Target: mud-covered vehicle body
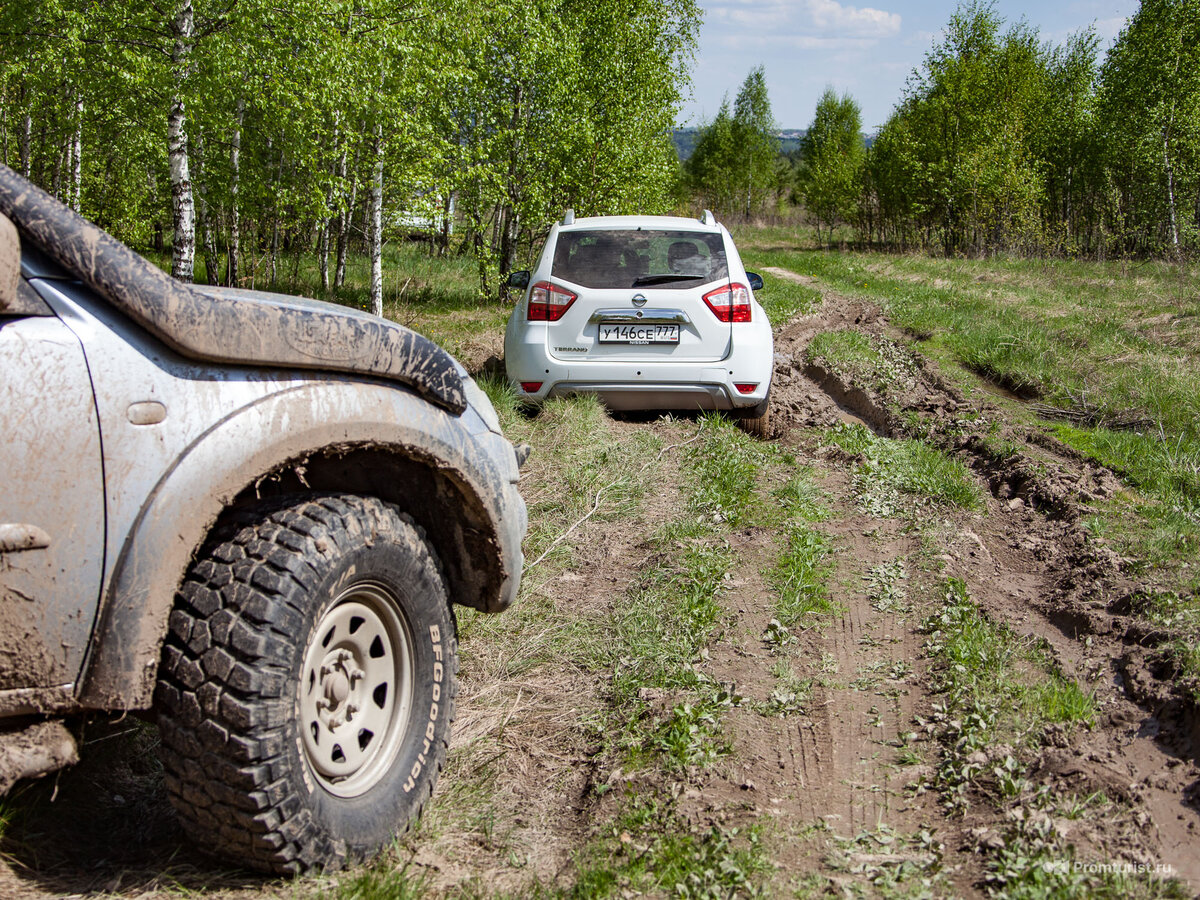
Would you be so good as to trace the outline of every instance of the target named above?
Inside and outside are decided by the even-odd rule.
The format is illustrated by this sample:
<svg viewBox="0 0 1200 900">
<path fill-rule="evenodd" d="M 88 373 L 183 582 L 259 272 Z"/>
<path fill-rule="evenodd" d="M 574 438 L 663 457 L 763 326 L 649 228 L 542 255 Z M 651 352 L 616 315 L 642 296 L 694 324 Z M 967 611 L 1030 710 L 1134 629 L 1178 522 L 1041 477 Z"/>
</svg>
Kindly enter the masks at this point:
<svg viewBox="0 0 1200 900">
<path fill-rule="evenodd" d="M 493 408 L 459 363 L 427 339 L 385 320 L 317 301 L 244 291 L 200 290 L 174 280 L 7 168 L 0 165 L 0 453 L 5 469 L 0 501 L 0 789 L 74 761 L 73 719 L 91 712 L 154 710 L 161 729 L 166 786 L 186 828 L 203 847 L 257 868 L 287 873 L 371 854 L 418 815 L 444 761 L 455 697 L 456 635 L 452 602 L 494 613 L 508 607 L 518 589 L 527 512 L 515 486 L 524 451 L 504 439 Z"/>
</svg>

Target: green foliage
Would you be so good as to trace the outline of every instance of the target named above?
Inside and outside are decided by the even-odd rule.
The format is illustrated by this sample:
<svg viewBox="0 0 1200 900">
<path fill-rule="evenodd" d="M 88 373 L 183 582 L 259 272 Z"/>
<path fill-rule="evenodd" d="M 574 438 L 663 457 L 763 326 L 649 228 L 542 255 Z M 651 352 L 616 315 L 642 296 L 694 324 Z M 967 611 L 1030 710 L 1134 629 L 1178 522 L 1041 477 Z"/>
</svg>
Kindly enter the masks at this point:
<svg viewBox="0 0 1200 900">
<path fill-rule="evenodd" d="M 1054 47 L 1023 21 L 1008 28 L 988 0 L 968 0 L 959 6 L 909 83 L 899 104 L 877 135 L 858 176 L 809 158 L 799 192 L 812 219 L 829 228 L 857 202 L 859 232 L 869 240 L 960 254 L 992 253 L 999 250 L 1064 254 L 1163 253 L 1177 256 L 1200 248 L 1200 8 L 1189 0 L 1144 0 L 1100 65 L 1097 34 L 1088 26 Z M 819 136 L 834 112 L 836 99 L 827 91 L 813 126 Z"/>
<path fill-rule="evenodd" d="M 920 233 L 928 243 L 934 236 L 947 252 L 978 251 L 1022 241 L 1036 222 L 1042 187 L 1041 169 L 1032 152 L 1030 138 L 1039 124 L 1034 111 L 1043 104 L 1048 53 L 1040 44 L 1037 33 L 1022 23 L 1001 34 L 1001 21 L 991 4 L 972 2 L 959 7 L 946 26 L 943 40 L 928 52 L 923 66 L 910 81 L 905 97 L 873 145 L 870 164 L 874 227 L 883 235 L 903 243 Z"/>
<path fill-rule="evenodd" d="M 814 119 L 801 142 L 802 160 L 798 181 L 798 192 L 810 217 L 816 226 L 819 242 L 822 225 L 826 226 L 831 240 L 834 226 L 840 222 L 852 222 L 856 220 L 862 173 L 865 157 L 865 147 L 861 134 L 861 112 L 856 102 L 846 93 L 840 98 L 828 87 L 818 102 Z"/>
<path fill-rule="evenodd" d="M 1144 0 L 1114 44 L 1101 68 L 1097 112 L 1098 129 L 1105 137 L 1105 159 L 1113 190 L 1113 227 L 1124 250 L 1177 252 L 1200 245 L 1200 223 L 1197 199 L 1200 194 L 1200 6 L 1190 0 Z"/>
<path fill-rule="evenodd" d="M 764 289 L 756 294 L 756 298 L 762 306 L 773 326 L 781 327 L 791 320 L 794 316 L 808 314 L 821 305 L 821 293 L 813 287 L 765 273 L 761 275 L 764 282 Z"/>
<path fill-rule="evenodd" d="M 415 900 L 428 895 L 427 870 L 418 870 L 416 874 L 409 873 L 407 864 L 398 866 L 389 854 L 365 868 L 357 870 L 338 880 L 335 889 L 321 895 L 332 900 Z"/>
<path fill-rule="evenodd" d="M 763 67 L 759 66 L 748 74 L 736 98 L 732 115 L 726 98 L 713 122 L 701 128 L 695 149 L 687 162 L 686 173 L 693 191 L 704 205 L 712 209 L 723 218 L 749 218 L 764 211 L 774 199 L 776 186 L 775 168 L 778 146 Z"/>
<path fill-rule="evenodd" d="M 136 247 L 163 250 L 180 221 L 172 212 L 172 183 L 196 202 L 197 273 L 211 281 L 224 280 L 240 246 L 240 282 L 284 280 L 284 266 L 312 253 L 321 261 L 320 292 L 341 284 L 333 257 L 343 258 L 350 244 L 363 249 L 372 207 L 371 188 L 382 175 L 382 225 L 387 236 L 400 237 L 415 222 L 458 216 L 463 250 L 476 255 L 482 290 L 494 293 L 497 273 L 508 269 L 567 205 L 585 212 L 657 212 L 670 206 L 679 170 L 669 139 L 695 43 L 700 13 L 693 0 L 560 0 L 548 3 L 423 0 L 304 0 L 282 5 L 260 0 L 179 0 L 166 4 L 57 0 L 0 6 L 0 37 L 7 51 L 0 60 L 0 145 L 6 162 Z M 183 131 L 172 158 L 189 166 L 190 186 L 168 167 L 168 115 Z M 191 9 L 193 36 L 181 32 L 177 12 Z"/>
<path fill-rule="evenodd" d="M 756 479 L 761 467 L 764 452 L 760 444 L 725 418 L 715 413 L 704 416 L 701 442 L 687 452 L 686 459 L 693 468 L 695 487 L 690 500 L 692 508 L 709 521 L 737 526 L 747 524 L 761 511 L 756 501 Z"/>
<path fill-rule="evenodd" d="M 962 463 L 918 440 L 896 440 L 876 436 L 862 424 L 839 425 L 828 434 L 829 441 L 841 447 L 849 453 L 861 456 L 863 460 L 853 479 L 860 506 L 871 515 L 888 518 L 903 509 L 901 494 L 913 495 L 918 503 L 941 503 L 967 509 L 976 509 L 982 506 L 981 492 Z"/>
</svg>

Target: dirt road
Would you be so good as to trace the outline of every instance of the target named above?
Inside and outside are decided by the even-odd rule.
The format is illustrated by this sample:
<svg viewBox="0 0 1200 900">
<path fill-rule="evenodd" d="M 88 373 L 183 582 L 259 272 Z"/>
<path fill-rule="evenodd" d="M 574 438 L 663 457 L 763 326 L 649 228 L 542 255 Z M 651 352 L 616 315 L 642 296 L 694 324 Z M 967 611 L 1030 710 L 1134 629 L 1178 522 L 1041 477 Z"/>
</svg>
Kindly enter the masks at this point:
<svg viewBox="0 0 1200 900">
<path fill-rule="evenodd" d="M 1086 528 L 1086 500 L 1124 491 L 1117 479 L 1033 429 L 1012 424 L 987 392 L 960 387 L 911 353 L 888 390 L 859 382 L 806 352 L 815 334 L 854 330 L 895 349 L 902 343 L 876 311 L 824 292 L 820 308 L 778 329 L 772 413 L 775 441 L 792 461 L 768 472 L 764 492 L 778 487 L 790 468 L 803 468 L 825 507 L 819 531 L 829 547 L 828 614 L 781 630 L 769 572 L 779 553 L 778 535 L 760 524 L 729 529 L 721 538 L 734 563 L 717 596 L 724 614 L 694 668 L 730 698 L 720 724 L 729 749 L 710 764 L 673 771 L 630 766 L 594 730 L 612 693 L 610 676 L 568 656 L 518 663 L 468 629 L 455 753 L 424 825 L 391 858 L 429 891 L 523 894 L 533 884 L 566 889 L 579 879 L 580 851 L 609 832 L 627 792 L 664 799 L 693 833 L 760 834 L 770 871 L 758 879 L 775 895 L 821 895 L 830 890 L 901 891 L 977 897 L 1011 870 L 1010 853 L 1069 847 L 1060 865 L 1087 872 L 1103 866 L 1149 885 L 1147 873 L 1174 874 L 1192 894 L 1200 889 L 1196 712 L 1160 677 L 1121 601 L 1139 590 L 1126 565 Z M 220 873 L 182 844 L 140 754 L 152 751 L 152 732 L 115 740 L 137 748 L 108 760 L 99 752 L 61 780 L 61 797 L 38 808 L 86 810 L 89 825 L 57 812 L 38 816 L 5 841 L 0 893 L 34 897 L 98 890 L 139 897 L 171 890 L 170 882 L 220 897 L 329 890 L 330 878 L 287 885 Z M 574 558 L 548 575 L 529 573 L 526 587 L 554 616 L 569 617 L 581 638 L 623 612 L 662 549 L 648 538 L 679 513 L 682 453 L 697 424 L 685 419 L 608 422 L 614 444 L 629 447 L 648 431 L 665 449 L 654 462 L 654 485 L 629 515 L 584 521 L 570 538 Z M 945 584 L 956 584 L 1007 642 L 1032 648 L 1036 664 L 1079 687 L 1090 705 L 1084 724 L 1031 728 L 1021 743 L 962 747 L 968 724 L 948 706 L 944 660 L 934 649 L 937 617 L 947 613 Z M 840 423 L 863 423 L 883 438 L 920 438 L 965 465 L 979 486 L 983 505 L 972 510 L 928 506 L 914 518 L 865 504 L 862 459 L 821 438 Z M 647 715 L 668 716 L 676 697 L 646 691 Z M 536 468 L 523 490 L 536 495 L 540 487 Z M 537 622 L 523 624 L 523 639 L 536 641 Z M 618 832 L 617 844 L 637 847 L 637 836 Z"/>
</svg>

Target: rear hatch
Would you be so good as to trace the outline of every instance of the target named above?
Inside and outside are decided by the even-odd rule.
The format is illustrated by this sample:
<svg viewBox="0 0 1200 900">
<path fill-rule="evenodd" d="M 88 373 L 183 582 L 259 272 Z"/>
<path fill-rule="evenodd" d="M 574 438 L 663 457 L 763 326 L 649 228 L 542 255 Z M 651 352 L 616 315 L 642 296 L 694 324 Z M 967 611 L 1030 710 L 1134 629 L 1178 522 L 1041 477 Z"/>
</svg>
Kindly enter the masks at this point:
<svg viewBox="0 0 1200 900">
<path fill-rule="evenodd" d="M 721 232 L 655 229 L 560 230 L 551 271 L 551 281 L 576 296 L 560 319 L 547 323 L 548 354 L 561 360 L 713 362 L 727 357 L 732 323 L 722 322 L 705 301 L 705 296 L 729 289 L 729 274 Z"/>
</svg>

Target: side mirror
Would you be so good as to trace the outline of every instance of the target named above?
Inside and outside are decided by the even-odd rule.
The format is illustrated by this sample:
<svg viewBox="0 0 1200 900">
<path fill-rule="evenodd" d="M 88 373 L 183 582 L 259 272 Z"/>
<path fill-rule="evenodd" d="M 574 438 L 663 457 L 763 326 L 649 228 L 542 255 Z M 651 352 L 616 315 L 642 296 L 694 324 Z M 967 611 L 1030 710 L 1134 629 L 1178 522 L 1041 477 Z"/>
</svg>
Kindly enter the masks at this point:
<svg viewBox="0 0 1200 900">
<path fill-rule="evenodd" d="M 752 291 L 759 291 L 764 289 L 764 283 L 762 277 L 757 273 L 747 271 L 746 274 L 749 282 L 749 286 Z"/>
<path fill-rule="evenodd" d="M 16 309 L 20 273 L 20 263 L 21 257 L 19 237 L 16 227 L 8 218 L 0 213 L 0 312 Z"/>
<path fill-rule="evenodd" d="M 527 270 L 518 270 L 509 273 L 504 282 L 504 286 L 512 289 L 523 290 L 528 287 L 531 273 Z"/>
</svg>

